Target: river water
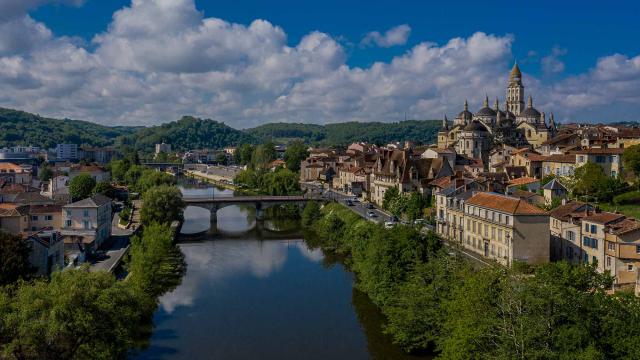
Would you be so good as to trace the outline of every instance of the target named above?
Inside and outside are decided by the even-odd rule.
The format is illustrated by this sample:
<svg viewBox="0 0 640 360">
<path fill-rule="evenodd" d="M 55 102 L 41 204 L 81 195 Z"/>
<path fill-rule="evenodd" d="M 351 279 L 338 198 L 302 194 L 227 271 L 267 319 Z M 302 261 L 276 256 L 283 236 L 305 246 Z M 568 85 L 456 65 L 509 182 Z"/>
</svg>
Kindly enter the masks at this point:
<svg viewBox="0 0 640 360">
<path fill-rule="evenodd" d="M 218 211 L 217 231 L 209 230 L 209 214 L 207 210 L 190 207 L 186 209 L 183 233 L 207 232 L 196 239 L 186 234 L 181 238 L 180 247 L 188 266 L 181 284 L 173 291 L 160 297 L 160 305 L 154 317 L 154 329 L 148 349 L 137 355 L 137 359 L 261 359 L 265 360 L 308 359 L 412 359 L 390 343 L 390 339 L 381 333 L 381 315 L 367 297 L 353 288 L 354 277 L 340 263 L 327 257 L 318 249 L 310 249 L 291 221 L 265 221 L 264 225 L 256 229 L 253 209 L 249 207 L 229 206 Z M 216 190 L 216 196 L 232 196 L 230 191 Z M 186 190 L 192 195 L 207 190 Z"/>
</svg>

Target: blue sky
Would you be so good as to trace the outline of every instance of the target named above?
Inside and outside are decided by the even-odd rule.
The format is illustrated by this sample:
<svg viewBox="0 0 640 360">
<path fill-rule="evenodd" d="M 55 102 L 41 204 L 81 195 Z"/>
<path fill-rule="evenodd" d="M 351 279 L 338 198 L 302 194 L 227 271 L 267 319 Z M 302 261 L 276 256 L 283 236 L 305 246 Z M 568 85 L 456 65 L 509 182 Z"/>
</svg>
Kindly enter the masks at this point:
<svg viewBox="0 0 640 360">
<path fill-rule="evenodd" d="M 511 34 L 515 35 L 514 54 L 532 74 L 541 74 L 539 57 L 547 55 L 554 46 L 566 49 L 563 60 L 567 74 L 580 73 L 593 66 L 598 57 L 614 53 L 631 54 L 640 53 L 638 17 L 640 13 L 640 1 L 620 1 L 614 6 L 605 6 L 606 2 L 589 0 L 584 2 L 539 0 L 533 1 L 385 1 L 376 0 L 366 1 L 295 1 L 236 0 L 232 1 L 197 1 L 198 8 L 208 17 L 217 17 L 232 22 L 247 24 L 256 19 L 265 19 L 286 29 L 291 44 L 295 44 L 307 33 L 316 30 L 328 33 L 344 41 L 356 44 L 367 32 L 390 28 L 399 24 L 408 24 L 412 30 L 407 45 L 391 48 L 350 48 L 349 64 L 353 66 L 367 66 L 376 61 L 387 61 L 422 41 L 443 43 L 454 37 L 466 37 L 478 31 L 500 35 Z M 47 24 L 56 34 L 81 37 L 87 40 L 106 29 L 115 11 L 129 4 L 130 0 L 87 0 L 83 7 L 73 7 L 49 4 L 32 12 L 34 18 Z M 528 61 L 535 65 L 526 67 Z"/>
<path fill-rule="evenodd" d="M 444 112 L 453 117 L 466 97 L 474 107 L 479 105 L 486 92 L 492 97 L 504 97 L 503 83 L 515 58 L 525 72 L 525 83 L 540 106 L 568 121 L 592 121 L 635 120 L 640 94 L 640 28 L 637 24 L 640 1 L 620 1 L 614 6 L 603 6 L 604 2 L 522 1 L 321 1 L 269 1 L 137 0 L 133 3 L 129 0 L 6 0 L 12 15 L 4 22 L 19 34 L 10 39 L 0 37 L 0 58 L 10 65 L 8 83 L 13 84 L 20 94 L 8 95 L 11 88 L 0 88 L 0 105 L 23 108 L 51 115 L 82 118 L 105 123 L 155 123 L 167 121 L 186 113 L 219 119 L 239 128 L 270 121 L 333 122 L 347 120 L 397 120 L 407 112 L 414 118 L 433 118 Z M 79 61 L 79 70 L 70 71 L 71 63 L 61 59 L 45 66 L 36 53 L 54 48 Z M 54 82 L 37 68 L 61 67 L 70 74 Z M 84 85 L 71 77 L 82 70 L 92 75 Z M 213 19 L 224 23 L 225 29 L 201 29 Z M 245 41 L 276 45 L 255 52 Z M 268 34 L 262 34 L 263 27 L 251 27 L 256 20 L 266 20 Z M 195 73 L 214 88 L 203 88 L 194 81 Z M 141 89 L 156 96 L 140 97 L 136 106 L 131 96 L 140 94 Z M 174 95 L 165 87 L 178 81 Z M 173 95 L 176 106 L 168 107 L 165 102 Z M 86 100 L 81 103 L 71 100 L 76 93 Z M 396 39 L 385 32 L 395 29 Z M 34 35 L 15 40 L 31 31 Z M 248 78 L 263 80 L 252 84 Z M 374 89 L 365 95 L 361 89 Z M 182 37 L 186 31 L 196 35 Z M 165 30 L 159 23 L 169 24 Z"/>
</svg>

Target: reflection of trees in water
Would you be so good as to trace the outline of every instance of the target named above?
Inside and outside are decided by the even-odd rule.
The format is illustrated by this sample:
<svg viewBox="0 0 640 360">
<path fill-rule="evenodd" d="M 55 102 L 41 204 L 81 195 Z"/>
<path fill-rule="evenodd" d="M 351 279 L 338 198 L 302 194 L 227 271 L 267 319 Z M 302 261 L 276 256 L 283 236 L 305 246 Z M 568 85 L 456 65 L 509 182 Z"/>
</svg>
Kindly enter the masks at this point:
<svg viewBox="0 0 640 360">
<path fill-rule="evenodd" d="M 265 227 L 270 230 L 277 231 L 291 231 L 299 229 L 299 223 L 300 215 L 298 206 L 289 204 L 285 205 L 273 206 L 264 210 L 265 223 Z"/>
<path fill-rule="evenodd" d="M 420 354 L 410 355 L 405 353 L 397 346 L 392 343 L 391 337 L 383 333 L 383 327 L 386 321 L 384 316 L 376 305 L 372 303 L 366 294 L 358 290 L 354 287 L 352 291 L 352 304 L 355 310 L 359 322 L 365 334 L 368 344 L 368 351 L 372 359 L 377 360 L 395 360 L 432 359 L 434 356 L 427 354 Z"/>
</svg>

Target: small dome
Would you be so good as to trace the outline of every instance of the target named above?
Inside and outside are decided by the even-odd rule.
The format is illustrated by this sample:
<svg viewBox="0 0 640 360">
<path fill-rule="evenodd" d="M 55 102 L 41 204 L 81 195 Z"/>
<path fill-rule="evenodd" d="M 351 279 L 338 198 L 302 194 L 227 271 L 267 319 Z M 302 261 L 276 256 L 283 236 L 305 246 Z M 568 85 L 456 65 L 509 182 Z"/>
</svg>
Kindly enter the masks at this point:
<svg viewBox="0 0 640 360">
<path fill-rule="evenodd" d="M 523 111 L 520 115 L 521 117 L 532 118 L 538 118 L 542 115 L 541 114 L 539 111 L 532 107 L 529 107 Z"/>
<path fill-rule="evenodd" d="M 482 125 L 479 121 L 475 120 L 471 122 L 462 130 L 467 131 L 474 131 L 485 132 L 487 131 L 486 127 Z"/>
<path fill-rule="evenodd" d="M 473 114 L 469 111 L 468 110 L 464 110 L 458 114 L 457 118 L 460 119 L 466 120 L 470 120 L 473 118 Z"/>
<path fill-rule="evenodd" d="M 497 114 L 495 110 L 488 107 L 483 107 L 483 108 L 479 110 L 476 114 L 476 116 L 493 117 L 495 117 Z"/>
</svg>

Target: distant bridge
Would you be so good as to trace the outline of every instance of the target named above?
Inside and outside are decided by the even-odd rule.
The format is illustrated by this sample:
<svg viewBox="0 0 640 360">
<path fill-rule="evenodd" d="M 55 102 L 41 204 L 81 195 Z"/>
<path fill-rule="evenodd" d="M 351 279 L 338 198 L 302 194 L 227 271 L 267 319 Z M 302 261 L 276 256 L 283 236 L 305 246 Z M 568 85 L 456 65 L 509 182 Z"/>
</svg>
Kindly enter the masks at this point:
<svg viewBox="0 0 640 360">
<path fill-rule="evenodd" d="M 210 211 L 210 219 L 212 223 L 217 222 L 217 211 L 227 206 L 246 204 L 254 205 L 256 212 L 256 220 L 260 221 L 264 219 L 264 210 L 270 207 L 288 204 L 298 205 L 301 209 L 308 201 L 318 200 L 318 197 L 304 195 L 302 196 L 244 196 L 222 197 L 200 196 L 183 196 L 183 200 L 187 206 L 193 206 L 203 208 Z"/>
</svg>

